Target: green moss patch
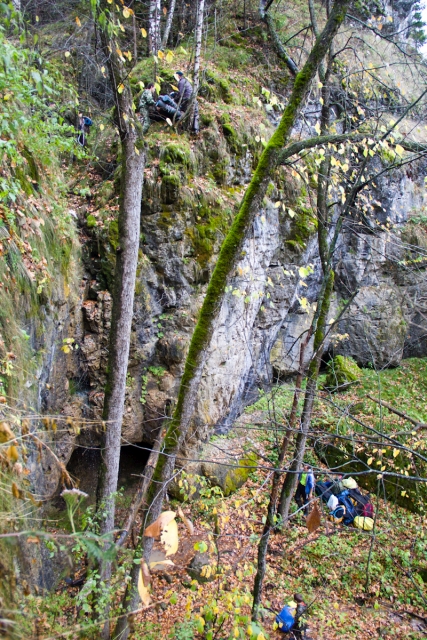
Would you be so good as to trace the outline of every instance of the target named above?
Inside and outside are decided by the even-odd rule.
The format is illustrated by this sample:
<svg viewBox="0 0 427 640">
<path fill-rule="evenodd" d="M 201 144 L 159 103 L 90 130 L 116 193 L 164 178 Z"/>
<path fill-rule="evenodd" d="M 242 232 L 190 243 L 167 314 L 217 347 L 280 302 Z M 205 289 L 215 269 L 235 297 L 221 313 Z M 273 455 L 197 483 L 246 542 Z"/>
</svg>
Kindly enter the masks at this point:
<svg viewBox="0 0 427 640">
<path fill-rule="evenodd" d="M 355 382 L 358 381 L 362 374 L 362 371 L 354 360 L 350 357 L 348 357 L 337 355 L 327 364 L 327 374 L 325 382 L 325 388 L 336 390 L 343 389 Z"/>
</svg>

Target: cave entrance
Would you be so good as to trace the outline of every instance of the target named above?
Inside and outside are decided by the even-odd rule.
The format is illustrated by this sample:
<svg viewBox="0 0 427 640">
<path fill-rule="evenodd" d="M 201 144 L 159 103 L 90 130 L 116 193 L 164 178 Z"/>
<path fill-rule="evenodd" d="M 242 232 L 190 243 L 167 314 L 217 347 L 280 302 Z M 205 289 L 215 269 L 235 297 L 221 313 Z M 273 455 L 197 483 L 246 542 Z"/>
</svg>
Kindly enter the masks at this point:
<svg viewBox="0 0 427 640">
<path fill-rule="evenodd" d="M 67 465 L 67 470 L 70 474 L 73 480 L 77 482 L 78 488 L 88 494 L 89 497 L 86 502 L 86 506 L 90 504 L 95 504 L 99 469 L 101 460 L 100 449 L 95 446 L 85 446 L 79 445 L 74 450 Z"/>
<path fill-rule="evenodd" d="M 124 495 L 134 494 L 133 493 L 139 481 L 140 477 L 143 472 L 153 446 L 145 442 L 141 442 L 121 446 L 118 482 L 118 488 L 124 490 Z"/>
<path fill-rule="evenodd" d="M 86 504 L 94 504 L 96 501 L 96 495 L 99 470 L 101 459 L 100 449 L 97 447 L 77 446 L 73 452 L 67 466 L 67 469 L 71 476 L 78 484 L 78 488 L 88 494 L 89 498 Z M 121 447 L 119 469 L 118 488 L 123 490 L 123 496 L 133 494 L 133 493 L 146 464 L 151 451 L 151 445 L 144 442 L 124 445 Z"/>
</svg>

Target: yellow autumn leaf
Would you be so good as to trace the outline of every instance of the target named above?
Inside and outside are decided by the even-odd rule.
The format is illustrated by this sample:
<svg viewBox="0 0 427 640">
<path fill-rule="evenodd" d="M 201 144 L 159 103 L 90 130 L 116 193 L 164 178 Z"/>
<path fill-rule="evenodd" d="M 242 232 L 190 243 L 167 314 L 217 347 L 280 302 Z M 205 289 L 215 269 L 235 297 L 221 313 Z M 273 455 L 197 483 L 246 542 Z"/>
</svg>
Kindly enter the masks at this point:
<svg viewBox="0 0 427 640">
<path fill-rule="evenodd" d="M 16 437 L 15 436 L 7 422 L 1 422 L 0 425 L 0 443 L 4 443 L 14 439 Z"/>
<path fill-rule="evenodd" d="M 177 87 L 173 85 L 171 85 L 171 86 L 174 91 L 178 91 L 179 90 L 178 87 Z"/>
<path fill-rule="evenodd" d="M 123 10 L 123 14 L 124 18 L 129 18 L 131 14 L 131 12 L 129 8 L 127 7 L 126 6 Z"/>
<path fill-rule="evenodd" d="M 175 554 L 178 550 L 179 541 L 178 536 L 178 527 L 175 519 L 166 525 L 163 529 L 160 539 L 165 548 L 165 555 L 167 556 Z"/>
<path fill-rule="evenodd" d="M 143 568 L 142 566 L 139 572 L 138 583 L 138 592 L 142 602 L 145 606 L 149 606 L 151 602 L 151 598 L 148 587 L 150 582 L 146 583 L 147 579 L 143 572 Z M 145 565 L 144 560 L 141 565 Z M 148 566 L 147 569 L 148 572 Z"/>
<path fill-rule="evenodd" d="M 141 33 L 143 38 L 146 38 L 147 36 L 147 31 L 143 28 L 141 28 Z"/>
<path fill-rule="evenodd" d="M 158 51 L 157 54 L 158 58 L 162 60 L 165 56 L 163 52 L 164 51 Z"/>
<path fill-rule="evenodd" d="M 71 55 L 69 51 L 66 51 L 64 55 L 65 55 L 66 59 L 67 58 Z"/>
<path fill-rule="evenodd" d="M 7 459 L 12 462 L 16 462 L 19 458 L 18 448 L 14 445 L 10 445 L 7 450 L 6 453 Z"/>
<path fill-rule="evenodd" d="M 367 464 L 370 465 L 371 465 L 373 461 L 373 457 L 371 457 L 367 460 Z"/>
<path fill-rule="evenodd" d="M 166 60 L 169 64 L 170 63 L 173 61 L 174 56 L 173 52 L 169 50 L 166 55 Z"/>
<path fill-rule="evenodd" d="M 81 22 L 78 16 L 76 16 L 75 20 L 76 24 L 80 27 L 81 26 Z"/>
<path fill-rule="evenodd" d="M 321 131 L 320 125 L 319 122 L 317 122 L 314 128 L 316 132 L 320 135 Z"/>
<path fill-rule="evenodd" d="M 288 211 L 289 216 L 292 218 L 294 218 L 296 216 L 296 212 L 289 208 Z"/>
<path fill-rule="evenodd" d="M 159 517 L 150 525 L 144 530 L 143 535 L 146 537 L 151 537 L 155 538 L 161 535 L 162 530 L 175 518 L 176 514 L 174 511 L 166 511 L 161 513 Z"/>
<path fill-rule="evenodd" d="M 140 153 L 140 152 L 136 146 L 135 145 L 134 150 L 137 156 L 138 155 L 139 157 Z"/>
<path fill-rule="evenodd" d="M 101 131 L 103 131 L 105 127 L 104 124 L 100 124 L 99 128 L 100 128 Z"/>
<path fill-rule="evenodd" d="M 399 449 L 394 448 L 393 451 L 393 457 L 395 458 L 399 455 L 400 451 Z"/>
<path fill-rule="evenodd" d="M 125 88 L 123 84 L 120 84 L 117 89 L 117 90 L 119 94 L 123 93 L 124 89 Z"/>
<path fill-rule="evenodd" d="M 155 89 L 158 94 L 160 94 L 161 88 L 159 83 L 155 83 Z"/>
<path fill-rule="evenodd" d="M 22 497 L 22 493 L 15 482 L 13 482 L 12 485 L 12 494 L 16 499 L 20 499 Z"/>
<path fill-rule="evenodd" d="M 303 297 L 299 299 L 299 300 L 301 307 L 303 310 L 307 310 L 309 307 L 308 299 L 305 297 Z"/>
<path fill-rule="evenodd" d="M 278 209 L 281 205 L 281 203 L 282 202 L 279 201 L 275 202 L 274 207 L 274 208 Z"/>
<path fill-rule="evenodd" d="M 400 156 L 402 156 L 404 152 L 404 150 L 402 146 L 398 144 L 397 144 L 395 148 L 395 152 Z"/>
</svg>

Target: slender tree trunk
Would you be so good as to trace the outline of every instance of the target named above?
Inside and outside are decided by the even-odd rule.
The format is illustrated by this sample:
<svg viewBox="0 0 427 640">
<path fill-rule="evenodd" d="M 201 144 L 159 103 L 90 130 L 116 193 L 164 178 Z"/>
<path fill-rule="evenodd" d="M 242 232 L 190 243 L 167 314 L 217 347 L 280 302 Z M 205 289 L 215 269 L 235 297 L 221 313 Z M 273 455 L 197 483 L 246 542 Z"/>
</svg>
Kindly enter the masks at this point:
<svg viewBox="0 0 427 640">
<path fill-rule="evenodd" d="M 199 0 L 198 4 L 197 17 L 196 31 L 195 35 L 196 39 L 195 56 L 193 74 L 193 96 L 196 97 L 198 93 L 200 82 L 200 58 L 202 43 L 204 13 L 205 0 Z"/>
<path fill-rule="evenodd" d="M 105 390 L 103 417 L 106 425 L 101 444 L 101 466 L 98 487 L 98 504 L 102 504 L 100 529 L 102 534 L 112 533 L 114 529 L 115 503 L 120 458 L 121 430 L 124 406 L 127 368 L 128 363 L 140 232 L 140 220 L 143 176 L 145 157 L 141 124 L 135 116 L 131 88 L 126 80 L 127 74 L 116 51 L 117 45 L 110 37 L 107 28 L 101 28 L 101 40 L 108 67 L 111 82 L 115 95 L 115 119 L 121 137 L 122 155 L 121 197 L 118 223 L 119 227 L 119 241 L 117 250 L 109 349 L 107 382 Z M 111 577 L 111 561 L 102 561 L 101 566 L 101 577 L 108 584 Z M 102 638 L 109 638 L 109 625 L 105 624 Z M 109 15 L 108 5 L 104 3 L 99 9 Z M 99 24 L 107 24 L 105 20 Z M 107 618 L 108 606 L 105 612 Z"/>
<path fill-rule="evenodd" d="M 310 364 L 300 431 L 296 444 L 294 460 L 290 471 L 284 479 L 279 503 L 278 512 L 283 522 L 287 522 L 289 514 L 289 509 L 297 481 L 297 470 L 301 469 L 316 390 L 322 352 L 321 348 L 324 338 L 325 325 L 330 306 L 334 275 L 331 266 L 331 250 L 333 250 L 333 243 L 328 247 L 328 208 L 327 203 L 328 187 L 330 183 L 330 154 L 328 154 L 319 166 L 316 210 L 319 254 L 324 278 L 324 283 L 318 303 L 319 312 L 315 314 L 308 338 L 315 332 L 313 357 Z M 331 72 L 330 55 L 326 73 L 322 63 L 319 67 L 319 73 L 325 83 L 322 88 L 321 134 L 325 134 L 329 126 L 330 112 L 330 100 L 329 77 Z M 314 33 L 318 36 L 317 27 L 312 0 L 309 1 Z M 330 49 L 334 45 L 331 40 Z"/>
<path fill-rule="evenodd" d="M 301 392 L 301 388 L 304 372 L 304 354 L 312 333 L 311 327 L 300 347 L 299 367 L 289 420 L 288 428 L 281 445 L 277 467 L 278 471 L 274 471 L 266 521 L 260 541 L 258 545 L 257 564 L 257 571 L 254 582 L 252 613 L 252 619 L 257 620 L 261 602 L 263 582 L 266 570 L 266 560 L 268 549 L 268 545 L 270 534 L 276 526 L 277 504 L 280 482 L 282 475 L 281 467 L 288 448 L 289 442 L 292 432 L 295 428 L 297 421 L 297 411 Z"/>
<path fill-rule="evenodd" d="M 150 0 L 149 11 L 149 53 L 152 55 L 156 55 L 159 50 L 160 46 L 160 30 L 161 8 L 161 4 L 160 0 Z"/>
<path fill-rule="evenodd" d="M 133 53 L 135 62 L 137 61 L 137 32 L 136 17 L 134 11 L 132 14 L 133 40 L 133 49 L 134 49 Z"/>
<path fill-rule="evenodd" d="M 119 216 L 119 242 L 116 261 L 108 365 L 108 376 L 105 394 L 103 417 L 106 424 L 105 434 L 103 440 L 101 473 L 99 487 L 99 500 L 105 502 L 107 514 L 102 524 L 102 533 L 111 532 L 114 528 L 114 500 L 111 496 L 117 489 L 118 470 L 120 457 L 121 429 L 124 405 L 127 369 L 129 353 L 136 273 L 139 245 L 142 184 L 145 156 L 142 152 L 138 155 L 135 151 L 136 135 L 130 132 L 122 142 L 123 153 L 122 174 L 122 198 Z"/>
<path fill-rule="evenodd" d="M 161 44 L 163 50 L 167 45 L 172 24 L 174 16 L 175 8 L 176 4 L 176 0 L 171 0 L 168 14 Z"/>
<path fill-rule="evenodd" d="M 290 56 L 281 41 L 274 24 L 274 20 L 268 11 L 268 7 L 272 4 L 264 0 L 260 0 L 259 10 L 260 18 L 266 25 L 276 53 L 280 59 L 284 61 L 288 68 L 291 74 L 295 77 L 298 72 L 298 69 L 296 64 Z"/>
<path fill-rule="evenodd" d="M 334 275 L 333 271 L 329 269 L 329 273 L 325 277 L 325 285 L 320 299 L 318 303 L 320 306 L 320 313 L 316 325 L 314 344 L 314 354 L 309 367 L 307 383 L 301 420 L 301 429 L 297 437 L 294 459 L 284 480 L 281 493 L 278 513 L 281 517 L 282 521 L 286 523 L 289 516 L 289 510 L 295 489 L 298 475 L 302 465 L 308 433 L 310 425 L 316 391 L 322 352 L 321 348 L 324 338 L 324 334 L 328 312 L 330 307 L 330 301 L 333 289 Z"/>
</svg>

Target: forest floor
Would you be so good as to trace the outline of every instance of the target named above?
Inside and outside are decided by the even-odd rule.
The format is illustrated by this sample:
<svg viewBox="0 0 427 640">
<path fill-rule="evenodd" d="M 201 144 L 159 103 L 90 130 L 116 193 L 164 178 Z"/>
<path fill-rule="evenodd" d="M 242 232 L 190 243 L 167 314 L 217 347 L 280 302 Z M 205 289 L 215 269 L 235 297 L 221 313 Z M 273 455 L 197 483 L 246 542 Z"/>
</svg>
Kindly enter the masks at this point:
<svg viewBox="0 0 427 640">
<path fill-rule="evenodd" d="M 274 615 L 299 591 L 310 606 L 307 620 L 312 640 L 359 639 L 422 639 L 427 635 L 427 591 L 425 582 L 427 566 L 426 516 L 413 513 L 379 497 L 372 498 L 377 514 L 374 533 L 328 522 L 324 506 L 320 528 L 309 534 L 303 514 L 292 515 L 288 528 L 273 534 L 270 540 L 267 571 L 264 584 L 264 616 L 259 626 L 250 622 L 251 593 L 256 565 L 257 546 L 265 517 L 271 479 L 269 460 L 274 459 L 278 434 L 271 427 L 271 401 L 274 396 L 276 416 L 285 411 L 290 399 L 290 385 L 281 385 L 246 409 L 243 428 L 239 420 L 235 426 L 250 432 L 260 454 L 260 465 L 244 486 L 227 498 L 217 487 L 204 486 L 198 494 L 190 494 L 190 477 L 181 475 L 183 499 L 181 507 L 194 526 L 194 533 L 190 535 L 182 520 L 178 524 L 180 540 L 178 552 L 172 558 L 174 564 L 154 573 L 151 588 L 152 605 L 135 616 L 135 640 L 155 640 L 159 638 L 200 639 L 250 638 L 256 639 L 285 637 L 274 628 Z M 37 613 L 44 621 L 45 638 L 71 637 L 97 638 L 89 619 L 90 591 L 80 588 L 67 588 L 62 582 L 56 594 L 47 598 L 28 596 L 26 607 L 29 620 Z M 424 420 L 426 407 L 410 412 L 425 382 L 427 366 L 426 360 L 404 360 L 401 368 L 380 373 L 364 370 L 360 384 L 339 395 L 339 403 L 364 398 L 372 388 L 372 378 L 380 379 L 386 398 L 391 401 L 395 392 L 402 399 L 402 386 L 407 392 L 399 407 Z M 187 570 L 197 549 L 208 563 L 202 583 L 191 578 Z M 117 572 L 117 602 L 124 590 L 124 569 L 129 552 L 125 550 L 119 560 L 122 570 Z M 131 499 L 131 483 L 119 499 L 118 520 L 124 519 Z M 322 465 L 315 461 L 313 450 L 307 449 L 307 460 L 316 464 L 318 480 L 322 479 Z M 317 404 L 315 420 L 324 418 L 324 404 L 320 398 Z M 176 510 L 179 503 L 173 499 L 167 508 Z M 71 630 L 65 635 L 60 634 L 65 628 Z"/>
</svg>

